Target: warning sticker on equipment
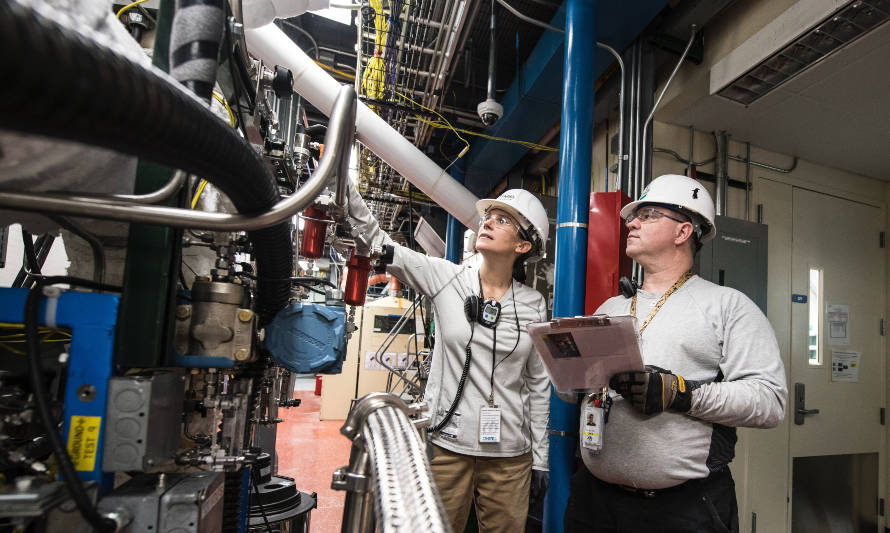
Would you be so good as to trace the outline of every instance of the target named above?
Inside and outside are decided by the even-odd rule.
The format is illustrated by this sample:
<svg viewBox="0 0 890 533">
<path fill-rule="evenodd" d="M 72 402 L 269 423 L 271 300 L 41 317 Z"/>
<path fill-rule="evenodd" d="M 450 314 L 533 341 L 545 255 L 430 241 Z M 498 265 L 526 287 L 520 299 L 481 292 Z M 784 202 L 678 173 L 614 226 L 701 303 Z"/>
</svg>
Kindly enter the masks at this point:
<svg viewBox="0 0 890 533">
<path fill-rule="evenodd" d="M 101 423 L 101 416 L 72 416 L 71 419 L 67 449 L 76 470 L 81 471 L 94 471 L 99 442 L 99 434 Z"/>
</svg>

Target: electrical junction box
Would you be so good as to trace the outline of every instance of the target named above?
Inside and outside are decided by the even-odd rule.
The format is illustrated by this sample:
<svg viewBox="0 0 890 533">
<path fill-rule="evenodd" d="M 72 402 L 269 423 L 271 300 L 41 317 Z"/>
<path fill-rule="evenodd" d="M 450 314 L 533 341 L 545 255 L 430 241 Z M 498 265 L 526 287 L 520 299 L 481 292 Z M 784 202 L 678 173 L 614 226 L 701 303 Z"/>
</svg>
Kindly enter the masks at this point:
<svg viewBox="0 0 890 533">
<path fill-rule="evenodd" d="M 114 377 L 109 380 L 108 397 L 102 468 L 104 472 L 129 471 L 141 471 L 171 459 L 179 447 L 179 443 L 184 395 L 184 375 L 173 372 L 159 372 L 154 374 Z"/>
<path fill-rule="evenodd" d="M 718 234 L 711 240 L 704 243 L 695 260 L 694 271 L 703 278 L 719 285 L 735 288 L 747 296 L 766 314 L 767 310 L 768 255 L 768 233 L 766 225 L 718 215 L 715 219 Z"/>
<path fill-rule="evenodd" d="M 312 304 L 296 302 L 281 310 L 265 329 L 265 344 L 276 364 L 292 372 L 298 373 L 337 374 L 341 372 L 346 350 L 346 311 L 344 307 L 321 304 Z"/>
<path fill-rule="evenodd" d="M 132 478 L 101 500 L 98 505 L 99 512 L 111 512 L 122 509 L 132 516 L 132 521 L 121 531 L 128 532 L 186 533 L 217 533 L 223 529 L 224 474 L 217 472 L 195 472 L 186 474 L 146 474 Z"/>
</svg>

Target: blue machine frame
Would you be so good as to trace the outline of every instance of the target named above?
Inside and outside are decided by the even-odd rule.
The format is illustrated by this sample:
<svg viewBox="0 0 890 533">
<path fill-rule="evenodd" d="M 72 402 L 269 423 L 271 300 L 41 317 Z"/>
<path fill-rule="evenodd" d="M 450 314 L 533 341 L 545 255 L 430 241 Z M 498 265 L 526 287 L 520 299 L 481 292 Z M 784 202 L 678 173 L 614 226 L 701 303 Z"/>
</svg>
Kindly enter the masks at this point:
<svg viewBox="0 0 890 533">
<path fill-rule="evenodd" d="M 99 485 L 100 496 L 112 489 L 113 475 L 102 473 L 102 447 L 105 429 L 102 423 L 106 412 L 108 382 L 113 372 L 113 354 L 119 299 L 118 295 L 90 293 L 63 290 L 58 300 L 55 320 L 58 325 L 72 329 L 64 403 L 63 428 L 62 435 L 70 450 L 72 445 L 69 436 L 73 419 L 77 420 L 79 457 L 74 460 L 80 478 L 85 481 L 96 481 Z M 29 290 L 16 288 L 0 288 L 0 321 L 11 323 L 23 323 L 25 303 Z M 45 324 L 47 298 L 41 298 L 39 314 Z M 85 393 L 82 399 L 78 393 L 82 386 Z"/>
</svg>

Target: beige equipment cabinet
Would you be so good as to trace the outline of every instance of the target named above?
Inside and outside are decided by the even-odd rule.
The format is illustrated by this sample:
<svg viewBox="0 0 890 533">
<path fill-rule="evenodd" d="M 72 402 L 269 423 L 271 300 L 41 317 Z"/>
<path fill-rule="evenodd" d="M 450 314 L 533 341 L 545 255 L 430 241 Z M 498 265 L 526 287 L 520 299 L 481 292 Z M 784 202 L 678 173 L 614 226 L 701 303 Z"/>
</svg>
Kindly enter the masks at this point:
<svg viewBox="0 0 890 533">
<path fill-rule="evenodd" d="M 411 305 L 410 300 L 396 297 L 385 297 L 367 303 L 364 307 L 356 310 L 356 321 L 358 328 L 347 345 L 347 357 L 340 375 L 324 376 L 323 380 L 320 419 L 324 420 L 341 420 L 346 418 L 351 401 L 372 392 L 385 392 L 389 372 L 372 359 L 374 355 L 383 343 L 392 327 Z M 386 363 L 393 367 L 404 368 L 409 358 L 413 361 L 415 348 L 412 339 L 416 326 L 421 333 L 421 329 L 409 320 L 402 329 L 403 333 L 397 335 L 382 357 Z M 397 393 L 403 387 L 398 384 L 398 378 L 393 377 L 394 389 Z M 419 337 L 417 340 L 422 348 L 423 338 Z"/>
<path fill-rule="evenodd" d="M 322 387 L 320 413 L 320 420 L 345 420 L 352 400 L 355 396 L 358 378 L 359 352 L 362 330 L 361 325 L 364 308 L 356 308 L 355 319 L 358 328 L 352 335 L 348 342 L 346 357 L 340 374 L 326 375 L 322 377 Z"/>
</svg>

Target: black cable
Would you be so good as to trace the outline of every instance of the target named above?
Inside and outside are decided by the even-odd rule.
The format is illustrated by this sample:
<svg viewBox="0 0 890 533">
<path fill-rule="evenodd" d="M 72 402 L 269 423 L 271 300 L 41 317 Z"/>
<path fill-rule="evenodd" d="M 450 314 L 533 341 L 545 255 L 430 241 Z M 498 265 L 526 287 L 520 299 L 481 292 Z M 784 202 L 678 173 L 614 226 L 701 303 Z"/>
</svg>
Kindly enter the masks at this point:
<svg viewBox="0 0 890 533">
<path fill-rule="evenodd" d="M 225 49 L 227 53 L 227 58 L 229 73 L 232 79 L 232 83 L 234 96 L 235 111 L 234 113 L 237 118 L 237 124 L 246 139 L 247 135 L 242 113 L 239 88 L 238 87 L 239 80 L 236 78 L 234 69 L 235 53 L 231 38 L 231 29 L 230 24 L 226 23 L 224 36 L 225 44 Z M 225 2 L 226 17 L 227 21 L 232 16 L 231 7 L 228 2 Z"/>
<path fill-rule="evenodd" d="M 273 533 L 265 511 L 257 485 L 256 481 L 257 473 L 253 467 L 251 470 L 251 480 L 257 500 L 257 503 L 260 509 L 263 520 L 267 529 L 268 533 Z"/>
<path fill-rule="evenodd" d="M 465 348 L 466 356 L 461 376 L 454 399 L 445 416 L 436 426 L 427 429 L 428 433 L 434 433 L 439 431 L 447 425 L 455 412 L 462 396 L 463 390 L 468 376 L 472 355 L 471 344 L 473 339 L 475 328 L 475 321 L 471 323 L 471 333 L 470 338 Z"/>
<path fill-rule="evenodd" d="M 52 215 L 48 217 L 58 224 L 63 228 L 76 235 L 87 242 L 91 249 L 94 268 L 93 275 L 93 280 L 98 283 L 103 283 L 105 273 L 106 259 L 104 246 L 96 236 L 89 232 L 78 222 L 68 217 L 56 215 Z"/>
<path fill-rule="evenodd" d="M 37 251 L 37 256 L 38 264 L 42 267 L 56 237 L 49 234 L 40 235 L 34 245 Z M 19 272 L 11 286 L 17 288 L 22 287 L 26 287 L 30 288 L 31 284 L 31 280 L 29 274 L 29 270 L 23 261 L 23 265 L 20 269 Z"/>
<path fill-rule="evenodd" d="M 300 283 L 294 283 L 297 285 L 301 287 L 303 287 L 312 292 L 323 295 L 327 296 L 327 294 L 323 291 L 314 287 L 313 286 Z"/>
<path fill-rule="evenodd" d="M 21 232 L 24 248 L 24 258 L 28 271 L 37 274 L 41 274 L 41 265 L 38 261 L 34 243 L 33 235 L 22 227 Z"/>
<path fill-rule="evenodd" d="M 337 285 L 327 279 L 312 277 L 298 277 L 276 278 L 259 278 L 255 275 L 244 271 L 240 271 L 235 273 L 236 276 L 242 276 L 254 280 L 261 279 L 269 281 L 288 281 L 294 284 L 301 285 L 308 285 L 323 284 L 331 287 L 337 289 Z"/>
<path fill-rule="evenodd" d="M 61 283 L 98 290 L 120 292 L 122 288 L 66 276 L 54 276 L 39 279 L 30 291 L 26 300 L 24 318 L 25 334 L 31 386 L 36 407 L 57 461 L 60 472 L 71 496 L 84 519 L 101 533 L 110 533 L 118 529 L 115 520 L 101 516 L 93 505 L 77 474 L 52 415 L 45 385 L 41 382 L 44 371 L 40 360 L 38 327 L 39 317 L 39 305 L 43 287 L 49 285 Z"/>
</svg>

